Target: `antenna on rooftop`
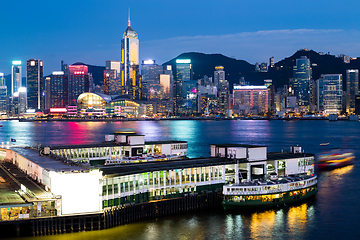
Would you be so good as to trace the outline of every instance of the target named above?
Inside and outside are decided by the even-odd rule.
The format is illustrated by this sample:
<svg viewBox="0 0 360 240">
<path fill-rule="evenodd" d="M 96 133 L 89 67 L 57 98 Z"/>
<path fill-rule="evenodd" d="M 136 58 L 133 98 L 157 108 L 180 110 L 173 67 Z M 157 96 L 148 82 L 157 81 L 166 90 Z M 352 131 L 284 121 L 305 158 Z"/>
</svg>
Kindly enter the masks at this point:
<svg viewBox="0 0 360 240">
<path fill-rule="evenodd" d="M 128 10 L 128 27 L 132 26 L 131 25 L 130 18 L 130 7 Z"/>
</svg>

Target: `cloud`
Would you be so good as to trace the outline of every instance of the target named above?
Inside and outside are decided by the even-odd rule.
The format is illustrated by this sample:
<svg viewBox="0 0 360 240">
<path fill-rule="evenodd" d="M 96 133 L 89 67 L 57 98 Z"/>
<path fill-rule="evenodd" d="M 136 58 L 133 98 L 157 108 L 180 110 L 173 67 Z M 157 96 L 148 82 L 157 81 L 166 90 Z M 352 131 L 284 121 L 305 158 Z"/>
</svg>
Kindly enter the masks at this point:
<svg viewBox="0 0 360 240">
<path fill-rule="evenodd" d="M 232 34 L 220 35 L 181 36 L 172 38 L 149 41 L 140 41 L 141 45 L 140 53 L 142 59 L 155 59 L 158 63 L 162 63 L 171 59 L 184 52 L 220 53 L 230 57 L 245 60 L 251 63 L 268 61 L 269 57 L 274 56 L 276 62 L 293 54 L 297 49 L 308 48 L 320 52 L 329 52 L 335 55 L 344 54 L 355 57 L 360 55 L 360 44 L 357 40 L 360 36 L 360 32 L 353 30 L 331 29 L 283 29 L 281 30 L 274 30 L 250 32 L 244 32 Z"/>
</svg>

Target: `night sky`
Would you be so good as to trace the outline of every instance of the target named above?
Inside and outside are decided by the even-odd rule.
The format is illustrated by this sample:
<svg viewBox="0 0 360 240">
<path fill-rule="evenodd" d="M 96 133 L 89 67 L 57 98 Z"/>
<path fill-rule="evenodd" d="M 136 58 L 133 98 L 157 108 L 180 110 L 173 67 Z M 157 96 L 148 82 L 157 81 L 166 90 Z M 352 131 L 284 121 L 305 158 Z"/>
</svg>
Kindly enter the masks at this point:
<svg viewBox="0 0 360 240">
<path fill-rule="evenodd" d="M 80 61 L 91 65 L 105 65 L 105 60 L 120 60 L 120 46 L 122 35 L 127 27 L 128 8 L 131 12 L 131 25 L 138 34 L 140 41 L 140 60 L 155 59 L 157 63 L 161 64 L 184 52 L 220 53 L 238 59 L 243 59 L 251 63 L 267 61 L 273 55 L 276 62 L 302 48 L 307 48 L 336 55 L 343 53 L 352 57 L 360 56 L 360 30 L 359 17 L 360 1 L 308 0 L 298 1 L 263 0 L 253 1 L 236 0 L 232 1 L 194 0 L 167 0 L 128 1 L 118 0 L 66 0 L 58 1 L 40 0 L 26 1 L 22 0 L 14 1 L 1 0 L 0 5 L 1 18 L 0 29 L 0 72 L 11 73 L 11 60 L 21 60 L 25 63 L 28 58 L 42 59 L 44 63 L 44 75 L 60 69 L 60 60 L 70 64 Z M 23 63 L 23 77 L 26 73 L 26 67 Z"/>
</svg>

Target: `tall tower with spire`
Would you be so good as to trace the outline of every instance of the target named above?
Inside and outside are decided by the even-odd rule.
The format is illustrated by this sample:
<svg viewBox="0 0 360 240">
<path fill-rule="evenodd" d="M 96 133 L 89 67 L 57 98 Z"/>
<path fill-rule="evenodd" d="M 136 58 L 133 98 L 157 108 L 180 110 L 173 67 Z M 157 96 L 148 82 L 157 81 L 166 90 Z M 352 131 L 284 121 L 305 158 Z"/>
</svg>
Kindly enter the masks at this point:
<svg viewBox="0 0 360 240">
<path fill-rule="evenodd" d="M 129 9 L 128 22 L 128 26 L 123 35 L 123 38 L 121 42 L 121 80 L 122 94 L 128 94 L 134 97 L 134 99 L 141 99 L 141 80 L 139 74 L 139 43 L 138 34 L 131 28 L 130 15 L 130 11 Z"/>
</svg>

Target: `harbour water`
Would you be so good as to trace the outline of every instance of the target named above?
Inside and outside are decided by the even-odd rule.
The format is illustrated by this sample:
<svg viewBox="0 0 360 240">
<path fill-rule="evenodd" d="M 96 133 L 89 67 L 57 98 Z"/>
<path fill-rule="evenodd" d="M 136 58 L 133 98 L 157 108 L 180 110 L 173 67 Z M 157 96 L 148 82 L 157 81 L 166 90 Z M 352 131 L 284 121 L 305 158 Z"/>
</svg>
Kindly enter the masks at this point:
<svg viewBox="0 0 360 240">
<path fill-rule="evenodd" d="M 106 230 L 31 238 L 28 239 L 102 239 L 108 240 L 117 239 L 347 239 L 359 239 L 360 235 L 358 221 L 360 214 L 359 202 L 360 198 L 360 173 L 359 169 L 360 149 L 358 145 L 360 141 L 360 122 L 342 121 L 331 122 L 327 121 L 297 120 L 288 121 L 246 120 L 239 121 L 227 120 L 219 121 L 176 120 L 170 121 L 99 122 L 25 122 L 9 121 L 1 122 L 0 135 L 0 142 L 9 142 L 10 138 L 15 139 L 17 145 L 37 145 L 74 144 L 95 143 L 104 141 L 104 135 L 124 129 L 133 128 L 140 134 L 145 135 L 145 140 L 181 140 L 188 141 L 188 157 L 209 156 L 209 145 L 213 143 L 237 143 L 256 144 L 268 146 L 268 151 L 288 151 L 292 145 L 300 145 L 306 152 L 318 154 L 331 148 L 350 148 L 355 150 L 356 159 L 354 165 L 326 172 L 319 173 L 319 191 L 315 199 L 307 203 L 275 209 L 244 212 L 225 212 L 220 209 L 204 212 L 199 212 L 130 224 Z M 322 147 L 321 143 L 330 143 Z"/>
</svg>

